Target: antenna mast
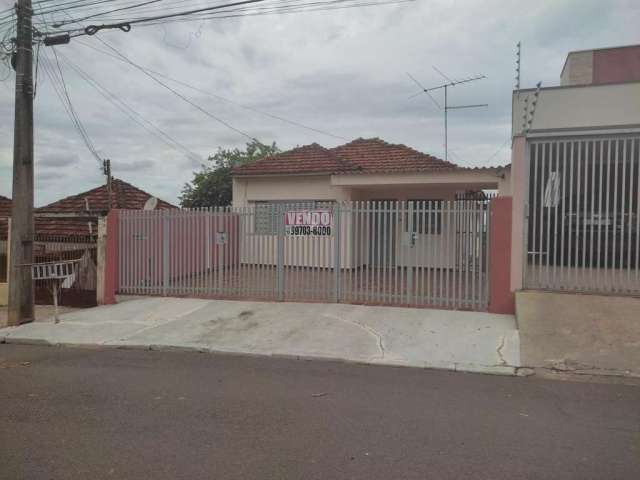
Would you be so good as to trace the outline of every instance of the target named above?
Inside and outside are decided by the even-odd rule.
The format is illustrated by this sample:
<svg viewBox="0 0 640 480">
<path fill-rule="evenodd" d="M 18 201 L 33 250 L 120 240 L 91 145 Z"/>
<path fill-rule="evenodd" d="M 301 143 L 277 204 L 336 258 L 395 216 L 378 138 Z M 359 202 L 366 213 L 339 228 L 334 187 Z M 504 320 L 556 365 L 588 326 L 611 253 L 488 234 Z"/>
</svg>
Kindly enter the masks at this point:
<svg viewBox="0 0 640 480">
<path fill-rule="evenodd" d="M 413 77 L 408 74 L 411 79 L 422 89 L 422 93 L 426 93 L 439 108 L 444 111 L 444 139 L 445 161 L 448 161 L 448 114 L 449 110 L 454 110 L 472 108 L 488 107 L 488 104 L 479 104 L 452 106 L 448 106 L 448 88 L 460 84 L 467 83 L 486 78 L 486 75 L 479 75 L 458 80 L 452 79 L 433 65 L 434 70 L 446 79 L 448 82 L 434 87 L 428 88 L 425 87 Z M 432 97 L 430 92 L 441 89 L 444 89 L 444 107 L 441 107 Z"/>
</svg>

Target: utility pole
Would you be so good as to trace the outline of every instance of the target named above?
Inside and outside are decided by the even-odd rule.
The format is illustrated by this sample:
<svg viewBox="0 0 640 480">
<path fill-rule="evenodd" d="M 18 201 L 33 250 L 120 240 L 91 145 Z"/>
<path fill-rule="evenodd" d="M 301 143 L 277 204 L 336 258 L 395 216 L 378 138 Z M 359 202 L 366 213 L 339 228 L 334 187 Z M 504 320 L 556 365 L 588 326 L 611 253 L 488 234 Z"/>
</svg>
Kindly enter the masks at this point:
<svg viewBox="0 0 640 480">
<path fill-rule="evenodd" d="M 107 179 L 108 204 L 108 212 L 112 207 L 112 183 L 111 168 L 111 164 L 110 159 L 104 159 L 103 162 L 103 172 Z"/>
<path fill-rule="evenodd" d="M 17 24 L 16 35 L 15 68 L 16 72 L 15 95 L 14 144 L 13 166 L 12 209 L 10 256 L 11 262 L 9 273 L 8 326 L 34 321 L 34 296 L 31 265 L 33 260 L 33 190 L 34 186 L 33 127 L 32 22 L 32 7 L 31 0 L 18 0 L 16 7 Z"/>
</svg>

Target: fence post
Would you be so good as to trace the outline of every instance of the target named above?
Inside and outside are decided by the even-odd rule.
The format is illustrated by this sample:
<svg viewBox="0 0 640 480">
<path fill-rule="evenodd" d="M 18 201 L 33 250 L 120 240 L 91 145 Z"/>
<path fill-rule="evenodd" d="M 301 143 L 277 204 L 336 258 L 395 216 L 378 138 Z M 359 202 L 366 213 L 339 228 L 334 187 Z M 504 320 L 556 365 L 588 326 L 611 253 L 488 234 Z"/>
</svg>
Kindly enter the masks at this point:
<svg viewBox="0 0 640 480">
<path fill-rule="evenodd" d="M 511 314 L 515 313 L 515 306 L 514 295 L 511 289 L 510 280 L 511 264 L 512 197 L 497 197 L 491 200 L 490 211 L 491 218 L 489 224 L 489 261 L 488 265 L 489 279 L 489 313 Z"/>
<path fill-rule="evenodd" d="M 337 202 L 335 207 L 333 216 L 334 226 L 333 237 L 334 235 L 334 302 L 337 303 L 340 301 L 341 293 L 341 285 L 340 283 L 341 277 L 341 213 L 340 202 Z"/>
<path fill-rule="evenodd" d="M 106 243 L 104 253 L 104 277 L 102 298 L 103 304 L 115 304 L 116 300 L 115 295 L 119 287 L 118 280 L 118 273 L 119 257 L 120 253 L 118 248 L 119 240 L 119 210 L 113 209 L 108 212 L 106 223 Z"/>
<path fill-rule="evenodd" d="M 169 224 L 169 218 L 170 210 L 163 210 L 162 213 L 162 295 L 167 297 L 167 291 L 169 284 L 169 257 L 170 253 L 169 244 L 170 233 Z"/>
<path fill-rule="evenodd" d="M 280 301 L 284 301 L 284 290 L 285 286 L 284 271 L 284 259 L 285 247 L 284 243 L 285 237 L 285 219 L 284 204 L 278 204 L 276 210 L 277 216 L 277 227 L 278 231 L 277 242 L 277 299 Z"/>
</svg>

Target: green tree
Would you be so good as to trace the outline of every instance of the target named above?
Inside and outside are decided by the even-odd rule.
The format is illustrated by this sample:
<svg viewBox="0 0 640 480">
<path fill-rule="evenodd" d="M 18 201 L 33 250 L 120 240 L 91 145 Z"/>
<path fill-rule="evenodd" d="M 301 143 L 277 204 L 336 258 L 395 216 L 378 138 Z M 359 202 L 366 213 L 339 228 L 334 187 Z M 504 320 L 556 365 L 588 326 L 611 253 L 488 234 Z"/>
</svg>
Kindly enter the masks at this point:
<svg viewBox="0 0 640 480">
<path fill-rule="evenodd" d="M 194 178 L 190 183 L 186 183 L 179 198 L 181 206 L 187 208 L 222 206 L 227 206 L 231 204 L 232 196 L 232 171 L 234 167 L 250 163 L 269 155 L 275 154 L 280 152 L 274 141 L 271 145 L 263 144 L 257 140 L 247 143 L 245 149 L 226 149 L 218 148 L 217 152 L 208 158 L 209 165 L 203 165 L 201 171 L 194 173 Z"/>
</svg>

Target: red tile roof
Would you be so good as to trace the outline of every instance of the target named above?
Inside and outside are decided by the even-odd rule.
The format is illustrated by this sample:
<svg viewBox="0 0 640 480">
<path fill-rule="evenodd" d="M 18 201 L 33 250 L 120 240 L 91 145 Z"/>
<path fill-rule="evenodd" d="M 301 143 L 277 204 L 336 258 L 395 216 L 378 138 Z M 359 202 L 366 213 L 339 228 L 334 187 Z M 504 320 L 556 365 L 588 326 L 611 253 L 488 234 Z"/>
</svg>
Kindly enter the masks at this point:
<svg viewBox="0 0 640 480">
<path fill-rule="evenodd" d="M 0 195 L 0 218 L 9 217 L 11 216 L 12 200 L 9 198 Z"/>
<path fill-rule="evenodd" d="M 81 214 L 89 210 L 92 215 L 106 214 L 109 210 L 108 192 L 105 184 L 90 190 L 68 197 L 36 209 L 36 212 L 47 213 L 74 213 Z M 34 220 L 36 235 L 58 236 L 63 237 L 97 235 L 97 217 L 86 218 L 63 218 L 41 217 L 36 216 Z M 143 208 L 146 202 L 152 195 L 128 183 L 115 178 L 112 182 L 112 208 L 129 209 L 139 210 Z M 0 196 L 0 218 L 11 215 L 11 199 Z M 168 202 L 158 199 L 156 210 L 178 208 Z M 0 238 L 6 238 L 6 222 L 0 221 Z"/>
<path fill-rule="evenodd" d="M 102 185 L 91 190 L 67 197 L 37 209 L 40 212 L 73 213 L 80 213 L 88 210 L 96 213 L 96 211 L 106 213 L 109 209 L 108 190 L 106 185 Z M 113 179 L 112 184 L 112 191 L 111 208 L 128 209 L 139 210 L 143 208 L 146 202 L 152 195 L 122 180 L 117 179 Z M 157 204 L 156 209 L 167 209 L 178 208 L 168 203 L 159 199 Z"/>
<path fill-rule="evenodd" d="M 256 162 L 235 168 L 233 174 L 240 175 L 323 173 L 331 174 L 348 173 L 377 173 L 416 172 L 450 170 L 459 168 L 458 166 L 400 144 L 391 144 L 377 138 L 367 139 L 360 138 L 339 147 L 327 149 L 315 143 L 261 159 Z"/>
<path fill-rule="evenodd" d="M 239 174 L 281 174 L 304 173 L 334 173 L 357 170 L 357 167 L 347 162 L 328 149 L 321 146 L 316 143 L 300 147 L 278 154 L 269 156 L 252 163 L 241 166 L 234 169 L 234 173 Z"/>
</svg>

